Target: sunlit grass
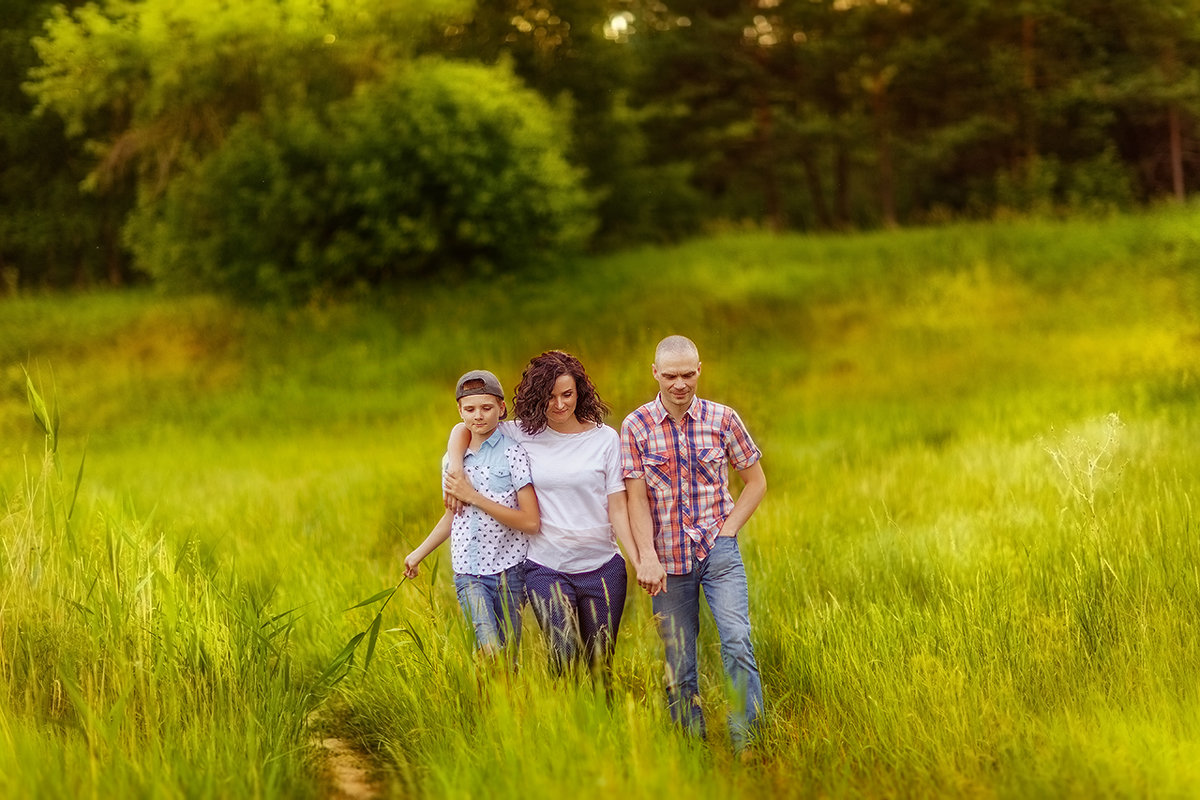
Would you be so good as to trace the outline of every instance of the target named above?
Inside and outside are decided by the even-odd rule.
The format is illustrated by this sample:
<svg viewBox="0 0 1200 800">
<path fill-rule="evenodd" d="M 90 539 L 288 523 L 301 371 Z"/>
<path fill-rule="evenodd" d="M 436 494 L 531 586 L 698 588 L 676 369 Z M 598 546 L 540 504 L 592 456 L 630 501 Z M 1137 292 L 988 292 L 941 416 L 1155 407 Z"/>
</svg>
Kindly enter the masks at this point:
<svg viewBox="0 0 1200 800">
<path fill-rule="evenodd" d="M 1197 792 L 1200 554 L 1194 523 L 1200 472 L 1200 228 L 1194 208 L 1097 221 L 1026 222 L 821 238 L 740 235 L 580 262 L 554 276 L 423 290 L 369 304 L 260 312 L 208 298 L 159 298 L 145 293 L 23 298 L 0 303 L 0 788 L 4 796 L 301 797 L 315 792 L 308 727 L 354 740 L 374 756 L 387 795 L 559 797 L 566 792 L 628 796 L 1189 796 Z M 349 639 L 370 624 L 375 609 L 346 609 L 399 581 L 399 563 L 439 515 L 436 468 L 454 412 L 447 386 L 466 368 L 487 366 L 513 387 L 528 356 L 555 346 L 580 354 L 619 418 L 654 393 L 649 364 L 655 341 L 676 330 L 698 340 L 704 362 L 702 393 L 737 406 L 764 450 L 771 492 L 744 535 L 756 645 L 769 711 L 754 758 L 736 760 L 724 739 L 725 701 L 714 632 L 702 631 L 703 694 L 713 735 L 706 746 L 678 737 L 662 710 L 661 657 L 647 598 L 632 591 L 621 633 L 611 700 L 591 682 L 554 680 L 531 616 L 518 675 L 491 673 L 474 659 L 443 555 L 390 602 L 369 671 L 358 660 L 331 693 L 315 681 Z M 62 415 L 54 455 L 29 411 L 24 372 Z"/>
</svg>

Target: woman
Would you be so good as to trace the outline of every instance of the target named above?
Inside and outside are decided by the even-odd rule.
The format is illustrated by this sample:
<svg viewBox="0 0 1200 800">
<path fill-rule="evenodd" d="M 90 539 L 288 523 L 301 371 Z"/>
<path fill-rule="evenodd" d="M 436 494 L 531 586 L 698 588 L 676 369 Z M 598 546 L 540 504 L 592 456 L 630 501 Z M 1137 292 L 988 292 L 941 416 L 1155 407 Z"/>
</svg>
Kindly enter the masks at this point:
<svg viewBox="0 0 1200 800">
<path fill-rule="evenodd" d="M 618 432 L 602 422 L 610 409 L 600 398 L 580 361 L 566 352 L 547 351 L 529 361 L 513 399 L 517 422 L 501 421 L 499 429 L 526 448 L 541 512 L 541 532 L 531 537 L 524 574 L 526 593 L 538 622 L 549 642 L 554 669 L 561 671 L 582 659 L 589 668 L 601 668 L 607 680 L 625 601 L 627 584 L 626 566 L 616 542 L 636 561 L 638 557 L 628 520 Z M 459 475 L 467 431 L 459 425 L 451 439 L 451 476 L 447 482 L 447 493 L 464 502 L 472 493 Z"/>
</svg>

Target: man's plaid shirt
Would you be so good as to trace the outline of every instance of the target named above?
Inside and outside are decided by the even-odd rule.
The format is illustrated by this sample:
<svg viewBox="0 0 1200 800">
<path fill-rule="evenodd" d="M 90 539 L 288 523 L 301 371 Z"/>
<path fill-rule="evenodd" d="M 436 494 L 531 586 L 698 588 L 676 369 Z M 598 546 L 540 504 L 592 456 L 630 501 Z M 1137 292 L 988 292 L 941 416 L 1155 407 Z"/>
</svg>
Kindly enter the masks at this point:
<svg viewBox="0 0 1200 800">
<path fill-rule="evenodd" d="M 736 412 L 724 405 L 695 398 L 679 424 L 672 419 L 659 397 L 626 416 L 621 431 L 622 465 L 625 479 L 645 479 L 653 522 L 655 548 L 667 574 L 686 574 L 692 570 L 693 557 L 706 558 L 724 522 L 733 509 L 734 501 L 729 491 L 727 463 L 741 471 L 760 461 L 761 454 Z"/>
</svg>

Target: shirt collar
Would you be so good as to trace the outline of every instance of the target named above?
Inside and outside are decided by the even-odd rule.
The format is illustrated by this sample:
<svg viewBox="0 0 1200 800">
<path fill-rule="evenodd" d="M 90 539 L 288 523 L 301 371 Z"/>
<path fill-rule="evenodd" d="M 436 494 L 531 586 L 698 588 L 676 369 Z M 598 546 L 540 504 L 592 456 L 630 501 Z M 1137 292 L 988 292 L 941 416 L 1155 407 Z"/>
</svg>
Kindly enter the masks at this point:
<svg viewBox="0 0 1200 800">
<path fill-rule="evenodd" d="M 656 397 L 652 405 L 652 412 L 657 424 L 662 424 L 669 415 L 669 411 L 666 408 L 659 393 Z M 695 395 L 692 402 L 684 413 L 685 417 L 690 416 L 694 420 L 700 420 L 701 416 L 701 400 Z"/>
<path fill-rule="evenodd" d="M 481 444 L 478 450 L 473 453 L 468 448 L 467 455 L 482 455 L 485 451 L 496 447 L 505 436 L 497 429 L 485 440 Z"/>
</svg>

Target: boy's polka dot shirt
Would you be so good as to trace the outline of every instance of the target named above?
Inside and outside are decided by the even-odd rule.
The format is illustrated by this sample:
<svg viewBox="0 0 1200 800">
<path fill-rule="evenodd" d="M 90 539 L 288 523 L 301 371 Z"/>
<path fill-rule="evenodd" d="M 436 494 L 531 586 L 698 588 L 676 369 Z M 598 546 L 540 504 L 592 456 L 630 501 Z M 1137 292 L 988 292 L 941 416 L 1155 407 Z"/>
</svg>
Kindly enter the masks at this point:
<svg viewBox="0 0 1200 800">
<path fill-rule="evenodd" d="M 455 515 L 451 527 L 451 545 L 452 567 L 456 574 L 479 575 L 493 575 L 524 561 L 528 547 L 528 536 L 504 525 L 476 507 L 468 506 L 462 513 Z M 522 446 L 498 430 L 482 443 L 477 452 L 467 452 L 464 459 L 464 470 L 472 485 L 489 499 L 511 508 L 518 507 L 517 492 L 532 483 L 528 455 Z M 447 464 L 443 460 L 443 472 Z"/>
</svg>

